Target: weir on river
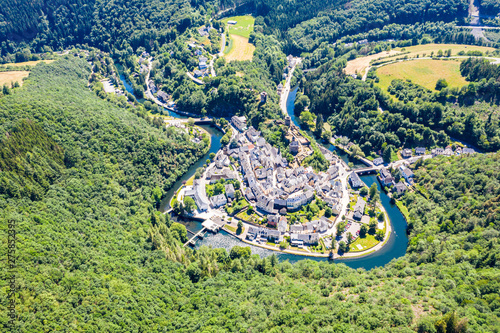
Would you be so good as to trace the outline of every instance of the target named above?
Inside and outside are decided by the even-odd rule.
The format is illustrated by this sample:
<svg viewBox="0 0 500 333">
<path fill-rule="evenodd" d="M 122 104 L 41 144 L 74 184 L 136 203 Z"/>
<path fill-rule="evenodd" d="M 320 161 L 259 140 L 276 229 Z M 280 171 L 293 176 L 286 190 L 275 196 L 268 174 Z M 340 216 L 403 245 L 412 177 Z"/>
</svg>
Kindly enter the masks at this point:
<svg viewBox="0 0 500 333">
<path fill-rule="evenodd" d="M 381 202 L 385 209 L 392 224 L 393 231 L 383 248 L 371 254 L 359 258 L 341 259 L 334 260 L 337 263 L 343 263 L 352 268 L 360 268 L 369 269 L 385 265 L 393 259 L 403 256 L 406 251 L 408 240 L 406 232 L 407 224 L 403 216 L 396 205 L 391 204 L 390 199 L 385 193 L 378 182 L 375 175 L 365 175 L 360 177 L 369 188 L 374 183 L 376 184 L 380 193 Z M 274 254 L 281 260 L 288 260 L 291 262 L 295 262 L 306 259 L 318 261 L 325 261 L 329 259 L 322 257 L 308 257 L 278 252 L 247 244 L 231 236 L 222 229 L 220 233 L 214 234 L 208 234 L 203 239 L 196 242 L 196 248 L 203 246 L 210 246 L 214 248 L 224 248 L 229 251 L 235 246 L 251 247 L 252 253 L 265 257 Z M 211 146 L 208 152 L 197 162 L 188 169 L 187 173 L 182 176 L 172 187 L 166 194 L 160 205 L 160 211 L 164 212 L 168 210 L 170 201 L 175 192 L 178 190 L 184 181 L 189 179 L 195 173 L 197 168 L 201 167 L 212 152 L 216 153 L 221 147 L 220 141 L 223 135 L 223 133 L 216 129 L 207 125 L 201 125 L 211 136 Z M 293 123 L 300 127 L 299 121 L 294 114 L 294 104 L 297 88 L 291 90 L 287 100 L 287 111 L 290 116 Z M 365 165 L 355 161 L 350 161 L 347 154 L 340 150 L 337 150 L 332 144 L 325 147 L 331 151 L 335 151 L 340 158 L 347 163 L 354 162 L 353 169 L 365 167 Z M 179 220 L 178 222 L 184 224 L 192 234 L 196 234 L 203 229 L 201 222 Z M 170 116 L 177 118 L 187 118 L 173 112 L 169 112 Z M 130 85 L 121 77 L 128 91 L 132 93 Z"/>
</svg>

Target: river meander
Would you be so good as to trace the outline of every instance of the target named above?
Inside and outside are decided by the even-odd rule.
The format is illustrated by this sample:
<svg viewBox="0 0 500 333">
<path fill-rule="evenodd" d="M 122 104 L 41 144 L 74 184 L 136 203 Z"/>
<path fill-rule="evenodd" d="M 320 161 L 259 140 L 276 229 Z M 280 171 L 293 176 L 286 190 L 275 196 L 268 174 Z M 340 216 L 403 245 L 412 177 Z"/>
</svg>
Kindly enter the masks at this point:
<svg viewBox="0 0 500 333">
<path fill-rule="evenodd" d="M 376 252 L 359 258 L 341 259 L 334 260 L 337 262 L 341 262 L 352 268 L 363 268 L 368 270 L 377 267 L 383 266 L 393 259 L 403 256 L 406 251 L 408 240 L 406 233 L 407 223 L 398 208 L 390 203 L 390 199 L 382 190 L 377 180 L 375 175 L 360 176 L 361 178 L 369 188 L 373 183 L 377 184 L 380 194 L 381 202 L 385 209 L 391 221 L 393 230 L 388 241 L 383 248 Z M 265 257 L 275 253 L 280 260 L 287 260 L 294 262 L 305 259 L 320 261 L 328 260 L 327 258 L 309 257 L 291 254 L 282 253 L 250 245 L 241 241 L 230 235 L 226 231 L 222 231 L 217 234 L 206 234 L 203 240 L 197 240 L 196 247 L 198 248 L 202 246 L 210 246 L 214 248 L 224 248 L 229 251 L 234 246 L 249 246 L 253 253 Z M 223 134 L 218 130 L 209 126 L 202 126 L 211 136 L 211 146 L 208 152 L 197 162 L 189 168 L 188 172 L 181 177 L 166 194 L 161 203 L 160 211 L 164 211 L 168 209 L 170 200 L 175 192 L 182 184 L 182 182 L 190 178 L 195 173 L 197 168 L 203 165 L 211 152 L 217 152 L 221 147 L 220 140 Z M 288 97 L 287 104 L 287 111 L 295 124 L 299 126 L 298 120 L 295 116 L 293 110 L 297 89 L 292 89 Z M 192 221 L 178 221 L 185 225 L 188 229 L 195 233 L 202 228 L 200 222 Z M 340 151 L 335 152 L 345 161 L 349 162 L 347 154 Z M 176 118 L 183 118 L 185 117 L 170 111 L 170 115 Z M 126 84 L 127 91 L 133 93 L 130 85 Z M 336 150 L 334 146 L 331 145 L 327 147 L 332 151 Z M 354 168 L 362 165 L 355 164 Z"/>
</svg>

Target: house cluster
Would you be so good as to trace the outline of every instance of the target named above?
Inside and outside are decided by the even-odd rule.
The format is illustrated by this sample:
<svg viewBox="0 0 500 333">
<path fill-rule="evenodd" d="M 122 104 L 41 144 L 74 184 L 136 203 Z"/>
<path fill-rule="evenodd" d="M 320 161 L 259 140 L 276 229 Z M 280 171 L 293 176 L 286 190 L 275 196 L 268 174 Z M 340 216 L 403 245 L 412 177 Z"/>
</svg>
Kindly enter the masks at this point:
<svg viewBox="0 0 500 333">
<path fill-rule="evenodd" d="M 144 51 L 143 51 L 141 55 L 140 55 L 138 59 L 138 63 L 139 65 L 143 65 L 143 62 L 149 58 L 150 56 L 148 52 Z"/>
<path fill-rule="evenodd" d="M 268 221 L 273 221 L 273 216 L 280 212 L 284 214 L 288 211 L 294 211 L 314 200 L 315 191 L 332 209 L 334 213 L 340 211 L 340 200 L 343 195 L 341 182 L 335 179 L 339 176 L 339 168 L 336 164 L 332 164 L 327 172 L 315 173 L 311 167 L 307 168 L 301 166 L 293 168 L 289 167 L 288 163 L 279 150 L 268 143 L 255 128 L 251 127 L 246 130 L 246 117 L 233 117 L 232 124 L 241 131 L 236 136 L 230 147 L 224 150 L 226 155 L 238 160 L 247 188 L 244 194 L 249 201 L 254 202 L 259 212 L 268 215 Z"/>
<path fill-rule="evenodd" d="M 233 199 L 235 195 L 235 190 L 233 184 L 225 184 L 225 193 L 213 196 L 209 199 L 207 199 L 205 185 L 206 184 L 199 179 L 195 180 L 191 189 L 186 190 L 184 195 L 191 197 L 194 199 L 199 211 L 203 212 L 207 211 L 210 207 L 214 208 L 218 208 L 227 204 L 228 201 Z M 229 180 L 236 179 L 236 173 L 229 168 L 229 160 L 227 156 L 222 154 L 223 155 L 217 155 L 215 159 L 215 163 L 208 169 L 205 178 L 211 185 L 221 179 Z"/>
<path fill-rule="evenodd" d="M 276 243 L 282 242 L 285 235 L 290 235 L 291 246 L 302 247 L 305 245 L 316 245 L 319 241 L 320 235 L 332 227 L 332 222 L 323 216 L 320 220 L 315 220 L 302 225 L 303 224 L 295 224 L 290 226 L 290 229 L 287 233 L 287 226 L 288 228 L 286 217 L 278 215 L 271 215 L 268 217 L 269 221 L 273 219 L 277 221 L 277 230 L 260 227 L 250 226 L 246 236 L 248 240 L 259 242 L 273 241 Z"/>
<path fill-rule="evenodd" d="M 208 58 L 202 55 L 199 55 L 198 60 L 199 60 L 198 69 L 194 70 L 194 76 L 197 78 L 207 76 L 209 75 L 208 65 L 207 64 Z"/>
<path fill-rule="evenodd" d="M 222 179 L 227 180 L 232 180 L 236 179 L 236 172 L 230 169 L 229 166 L 230 162 L 228 156 L 220 154 L 215 157 L 215 163 L 207 170 L 206 175 L 206 180 L 211 184 L 212 184 Z"/>
<path fill-rule="evenodd" d="M 393 192 L 399 195 L 403 194 L 407 189 L 406 183 L 400 181 L 396 183 L 395 179 L 390 172 L 386 168 L 382 168 L 379 173 L 378 177 L 377 177 L 382 186 L 389 187 L 393 186 Z M 401 175 L 408 184 L 413 184 L 414 175 L 413 171 L 403 164 L 398 168 L 401 173 Z"/>
<path fill-rule="evenodd" d="M 446 148 L 436 148 L 431 150 L 432 157 L 439 156 L 448 156 L 446 157 L 465 155 L 470 155 L 476 153 L 476 151 L 472 148 L 467 148 L 457 147 L 454 152 L 451 146 L 447 146 Z"/>
<path fill-rule="evenodd" d="M 473 154 L 477 152 L 472 148 L 467 148 L 457 147 L 454 152 L 451 145 L 450 145 L 444 148 L 435 148 L 431 150 L 432 157 L 441 156 L 459 156 L 465 154 Z M 406 159 L 412 157 L 413 153 L 412 149 L 406 148 L 401 151 L 401 156 Z M 420 156 L 425 155 L 427 151 L 425 147 L 416 147 L 415 150 L 415 155 Z"/>
</svg>

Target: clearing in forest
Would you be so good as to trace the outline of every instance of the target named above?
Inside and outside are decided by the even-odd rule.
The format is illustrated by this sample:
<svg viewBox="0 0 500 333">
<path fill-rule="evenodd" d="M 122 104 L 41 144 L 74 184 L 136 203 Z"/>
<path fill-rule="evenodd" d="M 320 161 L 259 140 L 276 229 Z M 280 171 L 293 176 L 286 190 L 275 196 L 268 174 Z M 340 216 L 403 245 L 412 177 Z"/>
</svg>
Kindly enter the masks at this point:
<svg viewBox="0 0 500 333">
<path fill-rule="evenodd" d="M 251 32 L 253 32 L 254 26 L 255 18 L 249 15 L 239 16 L 229 17 L 222 20 L 226 25 L 227 28 L 230 35 L 235 35 L 243 37 L 249 38 Z M 235 21 L 237 24 L 229 24 L 230 21 Z"/>
<path fill-rule="evenodd" d="M 19 82 L 20 85 L 22 85 L 23 81 L 22 79 L 29 76 L 30 71 L 9 71 L 5 72 L 0 72 L 0 86 L 2 86 L 6 83 L 9 87 L 11 87 L 11 83 L 15 82 Z"/>
<path fill-rule="evenodd" d="M 243 16 L 228 17 L 222 20 L 226 25 L 230 40 L 228 46 L 225 51 L 225 57 L 228 62 L 235 60 L 239 61 L 250 60 L 252 59 L 255 48 L 256 47 L 249 42 L 249 37 L 251 32 L 253 31 L 255 19 L 252 16 L 247 15 Z M 236 22 L 236 24 L 230 24 L 227 22 Z"/>
<path fill-rule="evenodd" d="M 35 61 L 32 61 L 16 63 L 8 63 L 0 65 L 0 67 L 4 67 L 11 66 L 15 67 L 28 66 L 34 66 L 41 62 L 48 63 L 50 63 L 54 61 L 55 60 L 39 60 Z"/>
<path fill-rule="evenodd" d="M 380 87 L 383 91 L 387 91 L 393 79 L 409 80 L 430 90 L 435 91 L 436 82 L 442 78 L 446 80 L 450 87 L 455 87 L 460 88 L 468 83 L 460 72 L 460 60 L 439 60 L 421 59 L 394 63 L 378 68 L 376 73 L 380 80 L 376 85 Z"/>
<path fill-rule="evenodd" d="M 419 45 L 402 48 L 396 48 L 387 52 L 386 51 L 368 56 L 357 58 L 348 62 L 345 70 L 346 74 L 357 74 L 361 76 L 365 73 L 366 69 L 370 66 L 370 62 L 377 60 L 395 61 L 399 59 L 408 58 L 424 57 L 431 57 L 431 53 L 436 57 L 440 49 L 443 53 L 448 50 L 451 50 L 451 56 L 457 56 L 459 52 L 479 51 L 486 55 L 486 52 L 491 52 L 495 50 L 495 48 L 470 45 L 448 44 L 422 44 L 424 45 Z"/>
</svg>

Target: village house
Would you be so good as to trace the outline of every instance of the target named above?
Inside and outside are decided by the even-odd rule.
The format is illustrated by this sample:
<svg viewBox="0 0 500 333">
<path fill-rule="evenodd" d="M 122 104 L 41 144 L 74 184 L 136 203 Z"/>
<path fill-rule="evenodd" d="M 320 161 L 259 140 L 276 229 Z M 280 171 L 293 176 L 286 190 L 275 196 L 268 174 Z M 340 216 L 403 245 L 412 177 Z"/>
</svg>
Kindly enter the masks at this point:
<svg viewBox="0 0 500 333">
<path fill-rule="evenodd" d="M 463 148 L 462 153 L 463 154 L 474 154 L 475 152 L 476 151 L 472 148 Z"/>
<path fill-rule="evenodd" d="M 413 182 L 412 178 L 414 177 L 414 173 L 410 169 L 405 166 L 400 166 L 399 168 L 401 172 L 401 174 L 406 181 L 410 184 L 414 183 Z"/>
<path fill-rule="evenodd" d="M 412 150 L 408 148 L 402 150 L 401 155 L 404 158 L 408 158 L 412 157 Z"/>
<path fill-rule="evenodd" d="M 197 78 L 201 77 L 203 76 L 203 72 L 199 70 L 194 70 L 194 77 Z"/>
<path fill-rule="evenodd" d="M 384 162 L 383 158 L 379 157 L 380 158 L 376 158 L 373 160 L 373 164 L 376 166 L 383 164 Z"/>
<path fill-rule="evenodd" d="M 351 184 L 352 188 L 356 189 L 357 188 L 363 187 L 364 185 L 363 183 L 359 177 L 356 172 L 353 171 L 349 176 L 349 180 Z"/>
<path fill-rule="evenodd" d="M 260 102 L 262 103 L 266 103 L 267 99 L 267 93 L 265 92 L 261 92 L 260 97 Z"/>
<path fill-rule="evenodd" d="M 231 119 L 231 121 L 232 125 L 236 127 L 237 129 L 241 131 L 245 131 L 246 129 L 246 117 L 244 116 L 233 116 Z"/>
<path fill-rule="evenodd" d="M 286 216 L 280 216 L 280 217 L 277 228 L 279 232 L 284 233 L 287 231 L 288 225 Z"/>
<path fill-rule="evenodd" d="M 444 153 L 444 149 L 442 148 L 436 148 L 431 151 L 432 157 L 437 157 L 435 156 L 443 155 Z"/>
<path fill-rule="evenodd" d="M 225 192 L 227 197 L 230 198 L 234 198 L 235 196 L 235 190 L 233 184 L 226 184 L 225 187 Z"/>
<path fill-rule="evenodd" d="M 281 81 L 277 87 L 277 94 L 280 95 L 281 95 L 283 88 L 283 83 L 282 85 Z"/>
<path fill-rule="evenodd" d="M 209 207 L 209 203 L 206 201 L 204 193 L 205 193 L 204 184 L 203 186 L 199 179 L 195 179 L 193 183 L 193 188 L 190 190 L 186 190 L 184 195 L 193 198 L 198 208 L 201 212 L 207 211 Z"/>
<path fill-rule="evenodd" d="M 227 200 L 225 195 L 224 194 L 220 194 L 212 197 L 210 199 L 211 202 L 213 207 L 216 208 L 223 206 L 227 204 Z"/>
<path fill-rule="evenodd" d="M 158 90 L 157 96 L 158 100 L 159 100 L 164 103 L 166 103 L 167 102 L 169 98 L 168 94 L 164 92 L 161 89 L 159 92 Z"/>
<path fill-rule="evenodd" d="M 289 145 L 289 147 L 290 153 L 295 154 L 299 152 L 300 145 L 298 141 L 294 139 Z"/>
<path fill-rule="evenodd" d="M 383 186 L 390 186 L 394 184 L 394 179 L 391 174 L 386 168 L 382 168 L 380 171 L 380 176 L 379 174 L 378 179 L 382 185 Z"/>
<path fill-rule="evenodd" d="M 279 222 L 281 216 L 278 214 L 274 215 L 268 215 L 267 218 L 268 224 L 272 226 L 277 226 Z"/>
<path fill-rule="evenodd" d="M 419 147 L 415 148 L 415 151 L 417 155 L 424 155 L 426 152 L 426 148 L 424 147 Z"/>
<path fill-rule="evenodd" d="M 354 207 L 353 208 L 353 218 L 357 220 L 361 220 L 364 214 L 365 207 L 366 203 L 361 197 L 358 197 L 358 199 Z"/>
<path fill-rule="evenodd" d="M 395 193 L 399 196 L 403 194 L 407 189 L 406 185 L 404 183 L 400 182 L 399 182 L 394 186 L 393 191 Z"/>
</svg>

